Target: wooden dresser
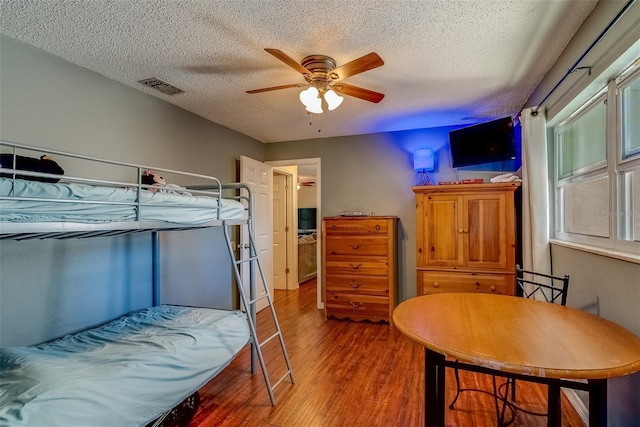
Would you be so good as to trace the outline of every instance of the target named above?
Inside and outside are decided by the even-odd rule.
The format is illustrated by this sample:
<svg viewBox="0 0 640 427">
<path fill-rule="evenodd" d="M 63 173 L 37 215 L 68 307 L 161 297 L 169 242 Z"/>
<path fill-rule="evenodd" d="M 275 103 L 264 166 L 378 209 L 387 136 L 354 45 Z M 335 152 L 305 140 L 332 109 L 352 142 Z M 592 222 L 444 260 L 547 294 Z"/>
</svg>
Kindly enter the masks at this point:
<svg viewBox="0 0 640 427">
<path fill-rule="evenodd" d="M 447 292 L 480 292 L 513 295 L 515 288 L 515 271 L 516 235 L 514 193 L 521 184 L 517 182 L 497 183 L 423 186 L 412 188 L 416 194 L 417 234 L 417 295 Z"/>
<path fill-rule="evenodd" d="M 392 322 L 392 313 L 397 303 L 397 232 L 398 218 L 390 216 L 367 216 L 363 217 L 324 217 L 322 225 L 323 263 L 323 273 L 325 288 L 325 317 L 348 318 L 355 321 L 367 320 Z"/>
</svg>

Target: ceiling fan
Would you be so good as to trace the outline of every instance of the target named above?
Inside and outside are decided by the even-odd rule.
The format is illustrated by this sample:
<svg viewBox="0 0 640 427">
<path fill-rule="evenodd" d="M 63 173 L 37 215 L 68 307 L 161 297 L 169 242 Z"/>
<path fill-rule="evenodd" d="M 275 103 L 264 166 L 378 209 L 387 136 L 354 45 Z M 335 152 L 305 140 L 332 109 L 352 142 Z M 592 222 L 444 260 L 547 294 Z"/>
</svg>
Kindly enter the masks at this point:
<svg viewBox="0 0 640 427">
<path fill-rule="evenodd" d="M 246 92 L 252 94 L 297 87 L 311 87 L 300 94 L 300 99 L 310 112 L 322 113 L 320 95 L 327 103 L 330 110 L 336 109 L 343 99 L 336 94 L 342 94 L 362 99 L 374 103 L 378 103 L 384 98 L 384 94 L 347 84 L 342 82 L 345 78 L 379 67 L 385 63 L 375 51 L 336 68 L 335 59 L 325 55 L 308 55 L 299 63 L 278 49 L 265 48 L 266 51 L 303 75 L 307 83 L 297 83 L 252 90 Z"/>
</svg>

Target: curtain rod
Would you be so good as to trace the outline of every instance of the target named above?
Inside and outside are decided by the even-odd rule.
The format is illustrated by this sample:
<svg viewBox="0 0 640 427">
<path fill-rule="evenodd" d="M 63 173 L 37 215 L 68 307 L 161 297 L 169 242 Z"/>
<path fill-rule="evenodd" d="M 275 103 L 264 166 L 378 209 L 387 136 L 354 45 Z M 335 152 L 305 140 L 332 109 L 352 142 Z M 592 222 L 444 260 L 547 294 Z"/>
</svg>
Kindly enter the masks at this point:
<svg viewBox="0 0 640 427">
<path fill-rule="evenodd" d="M 589 75 L 591 72 L 591 66 L 583 67 L 577 67 L 580 62 L 590 53 L 601 40 L 629 9 L 634 4 L 636 0 L 629 0 L 608 25 L 583 53 L 562 78 L 540 102 L 538 106 L 530 113 L 534 116 L 537 115 L 539 109 L 544 103 L 557 89 L 571 73 L 578 69 L 589 69 Z"/>
</svg>

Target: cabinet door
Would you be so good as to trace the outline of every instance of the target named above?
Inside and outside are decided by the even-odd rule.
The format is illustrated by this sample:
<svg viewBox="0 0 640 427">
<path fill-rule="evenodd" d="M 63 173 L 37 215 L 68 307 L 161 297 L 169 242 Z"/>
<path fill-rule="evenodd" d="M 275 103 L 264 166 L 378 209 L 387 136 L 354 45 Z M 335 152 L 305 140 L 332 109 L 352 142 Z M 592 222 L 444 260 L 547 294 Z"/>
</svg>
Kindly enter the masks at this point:
<svg viewBox="0 0 640 427">
<path fill-rule="evenodd" d="M 507 229 L 506 213 L 506 196 L 502 193 L 490 193 L 481 195 L 465 196 L 465 209 L 464 222 L 462 226 L 466 241 L 464 255 L 464 266 L 481 269 L 503 269 L 507 267 L 507 252 L 514 243 L 508 239 L 509 233 Z"/>
<path fill-rule="evenodd" d="M 423 247 L 418 247 L 417 252 L 418 260 L 418 266 L 462 266 L 464 262 L 464 236 L 461 224 L 463 223 L 463 198 L 455 195 L 423 195 L 421 199 L 421 206 L 418 206 L 418 211 L 421 217 L 417 232 L 423 235 Z"/>
</svg>

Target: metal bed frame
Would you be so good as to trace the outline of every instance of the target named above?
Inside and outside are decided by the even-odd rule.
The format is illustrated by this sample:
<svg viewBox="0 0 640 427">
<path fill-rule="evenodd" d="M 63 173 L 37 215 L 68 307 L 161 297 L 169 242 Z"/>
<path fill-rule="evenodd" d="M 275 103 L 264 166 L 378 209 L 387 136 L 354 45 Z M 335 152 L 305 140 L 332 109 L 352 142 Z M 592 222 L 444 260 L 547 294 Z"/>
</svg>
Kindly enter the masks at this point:
<svg viewBox="0 0 640 427">
<path fill-rule="evenodd" d="M 5 141 L 0 141 L 0 150 L 4 153 L 11 152 L 14 157 L 20 153 L 37 152 L 125 168 L 136 174 L 137 182 L 110 181 L 66 175 L 62 176 L 1 167 L 3 177 L 9 175 L 15 185 L 16 175 L 47 178 L 57 178 L 66 183 L 79 183 L 102 186 L 135 188 L 138 192 L 137 203 L 120 202 L 72 201 L 76 203 L 132 205 L 136 212 L 136 220 L 99 223 L 62 222 L 0 222 L 0 240 L 59 239 L 69 239 L 103 237 L 129 233 L 152 232 L 153 270 L 153 305 L 159 304 L 159 254 L 160 248 L 158 232 L 216 227 L 223 227 L 229 255 L 234 268 L 235 279 L 250 330 L 251 356 L 251 373 L 256 374 L 256 357 L 260 365 L 271 403 L 275 407 L 274 389 L 288 377 L 294 384 L 293 373 L 273 303 L 256 249 L 253 236 L 255 231 L 253 219 L 254 207 L 253 191 L 248 185 L 241 183 L 222 184 L 216 177 L 186 172 L 115 161 Z M 141 203 L 141 192 L 151 187 L 141 183 L 141 174 L 148 169 L 198 181 L 199 184 L 185 187 L 195 195 L 216 198 L 219 206 L 223 197 L 240 201 L 245 207 L 246 219 L 223 219 L 218 208 L 216 219 L 203 224 L 193 225 L 178 224 L 162 221 L 140 219 Z M 272 385 L 262 353 L 262 346 L 277 336 L 286 366 L 286 374 Z M 256 304 L 266 297 L 276 332 L 260 342 L 256 329 Z M 242 259 L 242 250 L 235 252 L 240 246 L 234 248 L 232 228 L 247 226 L 249 257 Z M 44 201 L 69 204 L 69 200 L 33 198 L 10 195 L 0 197 L 0 204 L 5 200 Z M 257 299 L 256 282 L 257 273 L 261 277 L 265 295 Z M 244 278 L 240 271 L 240 265 L 249 263 L 249 275 Z M 249 285 L 249 296 L 245 290 L 245 282 Z M 167 411 L 161 418 L 166 417 L 171 411 Z"/>
</svg>

